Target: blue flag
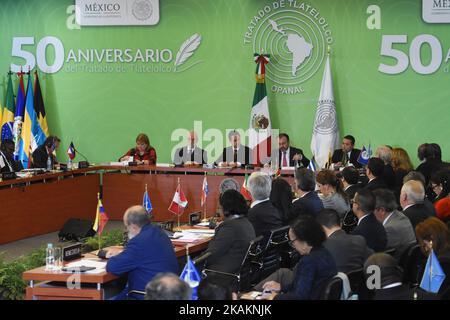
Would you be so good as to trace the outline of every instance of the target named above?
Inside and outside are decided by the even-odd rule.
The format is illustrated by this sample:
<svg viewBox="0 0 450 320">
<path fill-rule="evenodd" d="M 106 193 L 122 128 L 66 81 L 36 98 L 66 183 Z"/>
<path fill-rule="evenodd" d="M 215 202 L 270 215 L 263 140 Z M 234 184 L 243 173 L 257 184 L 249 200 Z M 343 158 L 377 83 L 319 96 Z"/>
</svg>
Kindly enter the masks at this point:
<svg viewBox="0 0 450 320">
<path fill-rule="evenodd" d="M 361 164 L 362 165 L 367 165 L 370 158 L 371 158 L 372 154 L 372 150 L 370 144 L 369 145 L 366 151 L 366 149 L 364 145 L 357 160 L 357 162 Z"/>
<path fill-rule="evenodd" d="M 147 189 L 144 193 L 143 200 L 143 206 L 146 210 L 148 214 L 149 213 L 152 211 L 152 206 L 149 195 L 147 191 Z"/>
<path fill-rule="evenodd" d="M 192 289 L 192 300 L 197 300 L 198 298 L 197 293 L 197 289 L 201 279 L 200 273 L 197 270 L 195 266 L 189 256 L 187 256 L 187 262 L 180 276 L 180 279 L 188 283 L 189 285 Z"/>
<path fill-rule="evenodd" d="M 428 257 L 425 269 L 420 285 L 420 287 L 426 291 L 434 293 L 438 292 L 446 276 L 442 269 L 436 256 L 433 250 L 432 250 Z"/>
<path fill-rule="evenodd" d="M 307 168 L 312 171 L 315 172 L 316 172 L 317 169 L 315 161 L 315 157 L 313 156 L 311 159 L 309 164 Z"/>
</svg>

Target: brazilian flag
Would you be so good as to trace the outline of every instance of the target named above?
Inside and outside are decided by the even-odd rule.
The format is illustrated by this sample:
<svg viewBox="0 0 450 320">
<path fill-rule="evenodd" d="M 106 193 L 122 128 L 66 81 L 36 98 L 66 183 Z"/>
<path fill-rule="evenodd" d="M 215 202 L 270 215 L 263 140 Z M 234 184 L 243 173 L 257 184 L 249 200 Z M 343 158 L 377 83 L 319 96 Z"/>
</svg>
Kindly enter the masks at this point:
<svg viewBox="0 0 450 320">
<path fill-rule="evenodd" d="M 14 121 L 15 105 L 13 87 L 11 76 L 11 71 L 8 75 L 8 80 L 6 96 L 5 106 L 3 110 L 1 125 L 1 140 L 12 139 L 13 137 L 13 125 Z"/>
</svg>

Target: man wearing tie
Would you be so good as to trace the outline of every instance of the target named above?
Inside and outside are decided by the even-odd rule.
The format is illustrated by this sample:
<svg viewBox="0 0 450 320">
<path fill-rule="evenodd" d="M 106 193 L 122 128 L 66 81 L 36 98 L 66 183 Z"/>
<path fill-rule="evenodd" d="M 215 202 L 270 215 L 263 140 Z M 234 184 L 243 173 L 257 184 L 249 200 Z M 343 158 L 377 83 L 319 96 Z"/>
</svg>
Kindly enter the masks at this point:
<svg viewBox="0 0 450 320">
<path fill-rule="evenodd" d="M 286 167 L 294 167 L 297 161 L 299 167 L 308 167 L 310 160 L 304 156 L 303 151 L 300 149 L 290 146 L 290 142 L 289 135 L 285 133 L 281 133 L 278 138 L 279 146 L 279 165 L 282 169 Z"/>
<path fill-rule="evenodd" d="M 334 164 L 334 168 L 337 169 L 340 167 L 345 167 L 350 163 L 357 168 L 361 168 L 361 165 L 357 161 L 360 154 L 361 150 L 354 148 L 355 143 L 355 139 L 352 135 L 348 135 L 343 138 L 342 144 L 342 148 L 335 150 L 332 156 L 332 163 Z"/>
<path fill-rule="evenodd" d="M 207 163 L 207 155 L 206 151 L 202 149 L 197 146 L 198 137 L 195 131 L 189 132 L 187 137 L 188 145 L 184 147 L 177 149 L 174 155 L 173 163 L 180 166 L 185 165 L 189 166 L 190 165 L 202 165 Z"/>
<path fill-rule="evenodd" d="M 216 161 L 216 164 L 220 167 L 239 167 L 253 164 L 252 155 L 250 148 L 241 144 L 241 138 L 239 132 L 232 130 L 228 135 L 231 146 L 224 148 L 222 153 Z"/>
</svg>

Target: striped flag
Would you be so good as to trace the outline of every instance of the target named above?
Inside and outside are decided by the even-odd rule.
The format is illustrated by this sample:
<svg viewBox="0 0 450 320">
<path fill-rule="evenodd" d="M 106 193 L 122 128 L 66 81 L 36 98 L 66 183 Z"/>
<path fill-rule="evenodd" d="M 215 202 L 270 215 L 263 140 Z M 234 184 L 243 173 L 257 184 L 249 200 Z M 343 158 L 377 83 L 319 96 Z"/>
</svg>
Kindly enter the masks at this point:
<svg viewBox="0 0 450 320">
<path fill-rule="evenodd" d="M 99 197 L 96 213 L 96 218 L 94 223 L 93 230 L 97 232 L 99 236 L 100 235 L 101 235 L 106 224 L 109 219 L 109 218 L 106 213 L 101 200 Z"/>
<path fill-rule="evenodd" d="M 73 142 L 71 142 L 67 151 L 67 153 L 69 157 L 70 160 L 73 160 L 75 158 L 76 154 L 76 152 Z"/>
<path fill-rule="evenodd" d="M 24 121 L 25 103 L 25 92 L 23 78 L 24 73 L 20 72 L 18 75 L 19 79 L 19 83 L 17 93 L 16 105 L 14 117 L 13 134 L 14 142 L 15 146 L 14 153 L 14 159 L 15 161 L 19 160 L 19 152 L 21 137 L 23 121 Z"/>
<path fill-rule="evenodd" d="M 187 199 L 182 190 L 180 184 L 178 184 L 177 188 L 172 201 L 168 209 L 171 212 L 177 215 L 179 215 L 183 214 L 185 208 L 187 207 L 188 203 Z"/>
<path fill-rule="evenodd" d="M 34 102 L 34 106 L 37 117 L 37 119 L 44 135 L 47 137 L 49 136 L 49 131 L 47 122 L 46 115 L 43 98 L 37 71 L 35 71 L 35 87 Z"/>
<path fill-rule="evenodd" d="M 251 201 L 252 201 L 252 197 L 251 194 L 247 188 L 248 180 L 248 175 L 246 172 L 245 177 L 245 178 L 240 191 L 242 195 L 243 195 L 246 200 Z"/>
<path fill-rule="evenodd" d="M 203 207 L 206 202 L 209 191 L 208 183 L 207 181 L 206 174 L 203 180 L 202 188 L 201 203 L 201 207 Z"/>
<path fill-rule="evenodd" d="M 11 73 L 8 73 L 8 80 L 5 103 L 2 114 L 1 119 L 0 125 L 1 125 L 0 129 L 1 133 L 1 140 L 12 139 L 13 137 L 13 128 L 15 108 L 14 97 L 13 86 L 11 77 Z"/>
<path fill-rule="evenodd" d="M 316 165 L 314 156 L 313 156 L 310 161 L 309 166 L 308 164 L 308 169 L 309 169 L 314 172 L 318 171 L 317 170 L 317 165 Z"/>
</svg>

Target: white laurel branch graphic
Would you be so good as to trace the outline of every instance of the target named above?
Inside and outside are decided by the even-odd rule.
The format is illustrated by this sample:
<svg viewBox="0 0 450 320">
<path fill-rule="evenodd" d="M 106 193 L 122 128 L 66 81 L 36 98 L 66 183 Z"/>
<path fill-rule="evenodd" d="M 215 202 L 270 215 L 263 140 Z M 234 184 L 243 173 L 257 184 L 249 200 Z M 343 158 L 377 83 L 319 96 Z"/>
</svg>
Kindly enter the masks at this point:
<svg viewBox="0 0 450 320">
<path fill-rule="evenodd" d="M 174 62 L 176 72 L 177 67 L 182 65 L 187 59 L 193 55 L 196 49 L 197 49 L 201 42 L 201 37 L 200 35 L 196 33 L 184 42 L 181 46 L 176 56 L 175 63 Z"/>
</svg>

